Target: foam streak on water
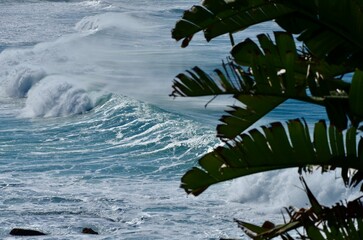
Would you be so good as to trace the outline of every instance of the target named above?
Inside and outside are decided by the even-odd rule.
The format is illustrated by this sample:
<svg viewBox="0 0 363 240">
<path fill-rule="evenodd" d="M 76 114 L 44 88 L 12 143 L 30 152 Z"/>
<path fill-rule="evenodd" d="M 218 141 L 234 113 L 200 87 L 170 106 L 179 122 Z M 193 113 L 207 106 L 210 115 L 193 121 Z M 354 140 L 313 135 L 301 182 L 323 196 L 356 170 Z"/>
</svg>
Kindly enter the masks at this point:
<svg viewBox="0 0 363 240">
<path fill-rule="evenodd" d="M 36 239 L 89 239 L 79 233 L 83 227 L 90 227 L 101 233 L 96 239 L 211 239 L 243 237 L 233 222 L 234 217 L 259 223 L 269 218 L 280 218 L 280 208 L 290 204 L 304 205 L 308 202 L 299 186 L 297 174 L 285 171 L 253 176 L 211 187 L 199 198 L 189 197 L 179 188 L 180 178 L 188 169 L 196 165 L 199 158 L 220 143 L 215 137 L 214 125 L 229 98 L 211 103 L 206 110 L 203 105 L 211 99 L 174 100 L 168 97 L 172 80 L 176 74 L 196 65 L 208 70 L 217 67 L 229 51 L 229 40 L 225 36 L 206 44 L 199 34 L 188 49 L 182 49 L 170 38 L 170 30 L 185 9 L 196 3 L 195 1 L 101 0 L 73 0 L 63 1 L 18 0 L 0 2 L 0 191 L 0 239 L 10 239 L 8 234 L 12 227 L 33 228 L 50 234 Z M 321 107 L 310 109 L 310 115 L 301 115 L 295 110 L 308 107 L 298 102 L 288 102 L 260 123 L 288 118 L 304 117 L 310 122 L 326 117 Z M 322 187 L 320 176 L 313 176 L 309 182 L 320 199 L 330 202 L 338 197 L 351 196 L 340 184 L 329 187 Z M 269 30 L 273 26 L 268 24 L 258 29 L 248 30 L 244 37 L 253 36 L 260 30 Z M 334 174 L 323 181 L 334 181 Z"/>
</svg>

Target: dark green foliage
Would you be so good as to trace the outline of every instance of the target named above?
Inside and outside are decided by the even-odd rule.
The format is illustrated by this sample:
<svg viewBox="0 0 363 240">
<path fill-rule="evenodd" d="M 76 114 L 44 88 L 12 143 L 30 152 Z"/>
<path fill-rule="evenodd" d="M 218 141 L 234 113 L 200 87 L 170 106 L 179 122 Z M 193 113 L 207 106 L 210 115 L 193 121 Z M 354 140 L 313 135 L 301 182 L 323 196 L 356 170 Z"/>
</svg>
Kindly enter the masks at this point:
<svg viewBox="0 0 363 240">
<path fill-rule="evenodd" d="M 182 176 L 181 187 L 187 192 L 197 196 L 212 185 L 224 181 L 260 172 L 288 168 L 297 168 L 299 172 L 312 171 L 318 167 L 324 172 L 339 168 L 346 186 L 357 187 L 363 179 L 363 140 L 358 138 L 362 134 L 363 106 L 363 0 L 205 0 L 200 4 L 185 12 L 172 31 L 172 37 L 177 40 L 183 40 L 182 47 L 188 46 L 194 34 L 202 31 L 207 41 L 224 34 L 232 34 L 266 21 L 274 21 L 283 29 L 273 33 L 273 38 L 269 35 L 262 33 L 256 36 L 256 40 L 246 39 L 238 43 L 232 42 L 231 57 L 222 65 L 223 70 L 216 69 L 213 74 L 209 74 L 197 67 L 176 76 L 174 80 L 172 96 L 214 96 L 228 94 L 233 95 L 238 103 L 228 108 L 217 128 L 217 136 L 226 143 L 199 159 L 199 167 L 195 167 Z M 362 239 L 358 228 L 363 226 L 362 215 L 351 215 L 353 206 L 362 210 L 362 204 L 360 199 L 328 208 L 320 205 L 303 181 L 312 206 L 302 212 L 292 209 L 286 210 L 292 220 L 282 225 L 261 227 L 238 221 L 239 225 L 258 239 L 262 239 L 280 236 L 284 239 L 292 239 L 288 232 L 301 227 L 305 228 L 305 233 L 299 236 L 314 239 Z M 278 122 L 245 132 L 253 124 L 289 98 L 325 107 L 329 124 L 318 119 L 312 133 L 304 121 L 296 119 L 284 123 Z"/>
<path fill-rule="evenodd" d="M 298 209 L 291 207 L 285 209 L 290 221 L 283 224 L 277 225 L 270 222 L 266 223 L 261 227 L 235 219 L 235 221 L 238 225 L 247 235 L 256 240 L 269 239 L 279 236 L 283 239 L 295 239 L 288 233 L 293 230 L 297 232 L 294 234 L 300 237 L 297 239 L 312 239 L 316 240 L 321 239 L 330 239 L 355 240 L 363 239 L 363 232 L 361 229 L 363 222 L 363 202 L 361 197 L 346 203 L 337 203 L 331 207 L 327 207 L 320 204 L 308 187 L 302 178 L 302 182 L 309 200 L 311 204 L 311 208 L 304 208 Z M 302 227 L 305 232 L 300 232 Z"/>
<path fill-rule="evenodd" d="M 297 119 L 291 120 L 287 123 L 287 129 L 279 122 L 273 123 L 268 127 L 263 127 L 261 132 L 255 129 L 245 134 L 240 135 L 240 141 L 229 144 L 223 147 L 218 147 L 214 151 L 207 154 L 199 160 L 200 168 L 194 168 L 188 171 L 182 178 L 182 182 L 181 186 L 186 192 L 194 195 L 198 195 L 211 185 L 220 182 L 260 172 L 294 167 L 298 168 L 302 171 L 311 170 L 310 166 L 320 166 L 323 171 L 327 171 L 338 167 L 344 169 L 352 168 L 356 169 L 353 174 L 355 181 L 351 182 L 344 170 L 342 176 L 347 185 L 351 184 L 356 185 L 363 179 L 358 173 L 363 170 L 363 156 L 355 151 L 356 141 L 356 128 L 351 128 L 346 132 L 345 136 L 336 128 L 332 126 L 327 127 L 324 121 L 316 123 L 314 131 L 314 137 L 311 141 L 310 134 L 306 124 Z M 344 146 L 349 146 L 346 151 Z M 359 145 L 363 144 L 362 139 Z"/>
</svg>

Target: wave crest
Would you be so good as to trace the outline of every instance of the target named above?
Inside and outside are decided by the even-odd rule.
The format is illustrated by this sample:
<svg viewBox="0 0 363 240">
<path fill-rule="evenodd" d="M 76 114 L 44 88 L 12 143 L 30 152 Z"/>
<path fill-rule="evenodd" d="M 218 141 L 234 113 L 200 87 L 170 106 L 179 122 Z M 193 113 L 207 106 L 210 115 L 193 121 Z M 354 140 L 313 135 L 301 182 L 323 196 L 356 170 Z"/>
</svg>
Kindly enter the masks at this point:
<svg viewBox="0 0 363 240">
<path fill-rule="evenodd" d="M 5 89 L 7 97 L 20 98 L 26 97 L 30 89 L 42 79 L 46 76 L 46 72 L 44 70 L 40 69 L 23 68 L 21 69 L 16 69 L 8 74 L 8 76 L 4 84 Z"/>
<path fill-rule="evenodd" d="M 99 18 L 92 16 L 88 16 L 90 17 L 86 17 L 81 20 L 76 24 L 75 29 L 80 32 L 95 31 L 97 31 L 99 27 L 100 22 Z"/>
<path fill-rule="evenodd" d="M 90 110 L 94 107 L 94 102 L 91 95 L 84 89 L 76 86 L 67 81 L 56 76 L 48 76 L 29 91 L 25 106 L 22 112 L 21 116 L 26 117 L 54 117 L 65 116 L 84 113 Z"/>
<path fill-rule="evenodd" d="M 91 32 L 91 33 L 107 29 L 116 29 L 129 32 L 140 32 L 145 31 L 151 28 L 153 26 L 143 20 L 138 16 L 133 13 L 125 13 L 110 12 L 92 16 L 88 16 L 79 21 L 75 26 L 75 30 L 79 32 Z"/>
</svg>

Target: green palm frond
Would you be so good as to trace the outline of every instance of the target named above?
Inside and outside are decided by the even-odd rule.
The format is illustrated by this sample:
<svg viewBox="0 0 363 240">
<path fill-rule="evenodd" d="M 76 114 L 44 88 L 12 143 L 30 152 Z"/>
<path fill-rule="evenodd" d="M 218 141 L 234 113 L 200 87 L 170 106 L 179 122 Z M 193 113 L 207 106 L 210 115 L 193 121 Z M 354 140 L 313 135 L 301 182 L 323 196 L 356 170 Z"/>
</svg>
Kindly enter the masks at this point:
<svg viewBox="0 0 363 240">
<path fill-rule="evenodd" d="M 363 118 L 363 109 L 362 105 L 363 101 L 363 93 L 362 95 L 363 89 L 363 72 L 359 70 L 356 70 L 352 78 L 351 90 L 349 92 L 349 106 L 352 117 L 351 117 L 353 122 L 357 125 Z"/>
<path fill-rule="evenodd" d="M 172 37 L 177 40 L 184 38 L 187 42 L 196 33 L 200 31 L 204 31 L 205 37 L 208 41 L 216 37 L 226 33 L 231 33 L 242 30 L 248 27 L 261 22 L 268 21 L 292 12 L 295 10 L 277 2 L 280 1 L 252 0 L 236 0 L 232 1 L 218 0 L 204 0 L 201 5 L 195 5 L 189 10 L 184 12 L 182 19 L 177 22 L 174 29 L 172 31 Z"/>
<path fill-rule="evenodd" d="M 232 46 L 231 57 L 223 67 L 225 71 L 215 70 L 213 76 L 196 67 L 186 73 L 179 74 L 174 80 L 172 96 L 213 96 L 230 94 L 238 101 L 234 106 L 230 106 L 217 128 L 217 135 L 226 143 L 199 159 L 199 166 L 188 171 L 181 179 L 181 187 L 189 194 L 198 195 L 214 184 L 256 173 L 287 168 L 298 168 L 300 172 L 314 170 L 314 166 L 320 167 L 323 172 L 339 168 L 345 185 L 356 187 L 363 181 L 363 139 L 360 135 L 363 129 L 361 123 L 363 119 L 363 60 L 363 0 L 293 0 L 205 0 L 185 12 L 172 31 L 172 37 L 178 41 L 183 39 L 182 47 L 187 47 L 195 33 L 202 31 L 207 41 L 224 34 L 230 34 Z M 363 212 L 361 199 L 329 208 L 320 205 L 308 188 L 305 182 L 303 182 L 312 207 L 301 212 L 292 208 L 287 211 L 292 220 L 282 225 L 274 226 L 268 224 L 261 227 L 243 222 L 238 222 L 248 235 L 255 239 L 267 239 L 278 235 L 285 239 L 293 239 L 288 232 L 301 227 L 305 230 L 304 234 L 300 234 L 300 238 L 319 239 L 359 239 L 363 237 L 359 231 L 363 226 L 363 215 L 354 215 L 354 209 Z M 328 127 L 324 121 L 316 123 L 312 135 L 306 123 L 299 120 L 291 120 L 284 124 L 277 122 L 260 130 L 254 129 L 244 133 L 248 127 L 288 99 L 293 99 L 324 106 L 330 122 Z M 246 39 L 235 45 L 233 33 L 241 31 L 251 26 L 273 20 L 286 32 L 274 32 L 274 41 L 266 34 L 257 35 L 257 40 Z"/>
<path fill-rule="evenodd" d="M 231 61 L 224 65 L 225 72 L 216 69 L 213 77 L 197 67 L 190 71 L 177 75 L 174 80 L 172 96 L 198 96 L 232 94 L 242 105 L 232 106 L 221 119 L 221 123 L 217 128 L 219 138 L 233 139 L 259 119 L 289 98 L 300 100 L 329 107 L 332 101 L 339 102 L 348 102 L 348 94 L 350 84 L 333 77 L 341 73 L 341 68 L 335 68 L 323 61 L 316 62 L 297 52 L 292 35 L 284 32 L 275 32 L 275 43 L 268 35 L 262 34 L 258 36 L 258 44 L 248 39 L 236 45 L 232 50 L 232 56 L 235 62 Z M 328 112 L 332 117 L 332 121 L 343 130 L 347 125 L 346 113 L 338 115 L 333 112 Z M 307 87 L 316 96 L 309 96 L 306 92 Z M 337 99 L 338 91 L 340 95 Z M 347 107 L 342 109 L 346 111 Z"/>
<path fill-rule="evenodd" d="M 342 176 L 345 182 L 351 185 L 360 183 L 362 179 L 361 173 L 363 170 L 363 151 L 356 151 L 356 128 L 351 128 L 346 132 L 345 136 L 336 128 L 332 126 L 328 127 L 322 120 L 315 125 L 313 141 L 311 141 L 308 126 L 299 120 L 292 120 L 287 123 L 288 133 L 281 123 L 274 123 L 269 127 L 263 127 L 261 132 L 255 129 L 248 132 L 248 134 L 242 134 L 239 142 L 220 147 L 202 157 L 199 161 L 201 168 L 194 168 L 190 170 L 182 177 L 181 186 L 186 192 L 194 195 L 198 195 L 210 186 L 220 182 L 256 173 L 272 170 L 297 167 L 302 170 L 311 165 L 321 166 L 323 171 L 338 167 L 342 169 Z M 352 179 L 347 173 L 351 169 L 355 169 Z M 358 146 L 363 146 L 362 139 Z"/>
<path fill-rule="evenodd" d="M 231 54 L 235 62 L 242 66 L 250 67 L 256 84 L 256 93 L 270 95 L 272 94 L 297 97 L 306 98 L 307 78 L 309 74 L 308 65 L 311 64 L 308 60 L 299 57 L 295 43 L 292 35 L 285 32 L 274 32 L 275 43 L 265 34 L 258 35 L 258 42 L 261 47 L 249 38 L 232 48 Z"/>
<path fill-rule="evenodd" d="M 363 53 L 363 1 L 359 0 L 355 1 L 348 1 L 334 0 L 326 1 L 301 0 L 297 1 L 282 1 L 287 7 L 292 7 L 298 11 L 276 18 L 276 22 L 285 30 L 299 35 L 297 39 L 305 44 L 315 57 L 326 59 L 328 62 L 353 66 L 362 66 L 361 56 Z"/>
<path fill-rule="evenodd" d="M 299 35 L 297 39 L 303 42 L 314 56 L 319 58 L 326 59 L 331 63 L 362 66 L 361 56 L 363 52 L 363 0 L 351 1 L 331 0 L 331 1 L 297 0 L 293 1 L 285 0 L 205 0 L 199 5 L 193 6 L 190 10 L 186 11 L 182 17 L 176 24 L 172 32 L 172 37 L 177 40 L 184 39 L 184 47 L 188 44 L 194 34 L 202 30 L 207 41 L 226 33 L 232 33 L 244 30 L 246 28 L 263 22 L 275 20 L 285 31 Z"/>
<path fill-rule="evenodd" d="M 245 105 L 243 106 L 230 106 L 230 110 L 226 110 L 227 114 L 222 116 L 220 120 L 221 123 L 217 125 L 217 136 L 222 139 L 234 139 L 236 138 L 249 127 L 286 100 L 288 98 L 275 96 L 251 95 L 246 95 L 240 94 L 234 97 L 239 101 Z"/>
<path fill-rule="evenodd" d="M 238 225 L 247 235 L 256 240 L 268 239 L 272 239 L 279 236 L 283 239 L 293 239 L 289 233 L 293 230 L 297 232 L 300 236 L 300 239 L 343 239 L 341 240 L 359 239 L 363 239 L 363 232 L 361 231 L 363 224 L 363 205 L 362 196 L 346 203 L 340 202 L 331 207 L 327 207 L 320 204 L 306 184 L 305 180 L 301 177 L 302 182 L 311 205 L 311 208 L 300 208 L 298 209 L 293 207 L 285 208 L 290 220 L 282 224 L 276 225 L 271 222 L 267 221 L 261 226 L 256 225 L 235 219 L 235 221 Z M 300 227 L 304 227 L 305 232 L 300 232 Z"/>
<path fill-rule="evenodd" d="M 174 97 L 181 96 L 185 97 L 186 96 L 192 97 L 197 96 L 204 96 L 230 94 L 236 94 L 242 92 L 247 92 L 253 87 L 251 83 L 249 87 L 247 82 L 244 82 L 242 78 L 236 78 L 236 81 L 230 79 L 218 69 L 214 70 L 218 77 L 214 78 L 212 77 L 198 67 L 194 67 L 191 71 L 187 71 L 187 73 L 181 73 L 176 76 L 173 83 L 173 92 L 169 95 Z M 241 71 L 241 73 L 246 77 L 251 77 Z M 253 82 L 252 78 L 249 82 Z"/>
<path fill-rule="evenodd" d="M 222 124 L 217 128 L 219 137 L 224 138 L 233 139 L 263 116 L 290 97 L 313 101 L 315 101 L 306 95 L 306 82 L 305 78 L 308 64 L 304 64 L 306 70 L 301 70 L 301 73 L 295 73 L 296 66 L 298 61 L 294 43 L 292 36 L 286 33 L 276 33 L 277 44 L 275 44 L 265 35 L 260 37 L 260 41 L 264 48 L 263 51 L 251 40 L 246 41 L 236 46 L 236 49 L 232 53 L 233 57 L 240 63 L 245 65 L 237 65 L 231 62 L 223 67 L 228 71 L 223 72 L 219 70 L 215 70 L 216 76 L 213 78 L 203 71 L 196 67 L 190 72 L 179 74 L 174 80 L 172 96 L 198 96 L 228 94 L 233 94 L 236 99 L 242 103 L 242 106 L 233 106 L 230 111 L 227 111 L 228 115 L 221 117 Z M 284 66 L 284 74 L 278 74 Z M 226 69 L 228 65 L 231 69 Z"/>
</svg>

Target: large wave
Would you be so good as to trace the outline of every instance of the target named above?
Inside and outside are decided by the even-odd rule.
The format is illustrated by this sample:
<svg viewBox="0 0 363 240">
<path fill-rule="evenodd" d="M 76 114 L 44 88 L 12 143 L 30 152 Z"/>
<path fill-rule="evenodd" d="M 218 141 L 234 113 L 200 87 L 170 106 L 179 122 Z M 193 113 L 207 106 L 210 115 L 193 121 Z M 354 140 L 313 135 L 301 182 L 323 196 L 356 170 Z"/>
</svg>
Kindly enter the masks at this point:
<svg viewBox="0 0 363 240">
<path fill-rule="evenodd" d="M 96 92 L 123 94 L 129 96 L 158 105 L 164 104 L 166 108 L 168 104 L 175 108 L 175 101 L 167 97 L 171 90 L 171 83 L 174 76 L 194 64 L 183 59 L 191 58 L 195 62 L 202 58 L 205 63 L 205 57 L 193 49 L 189 50 L 180 50 L 170 38 L 170 27 L 164 20 L 154 17 L 152 12 L 129 11 L 120 11 L 109 11 L 85 17 L 76 23 L 74 28 L 75 32 L 66 34 L 53 41 L 43 42 L 30 47 L 7 49 L 0 53 L 0 83 L 1 87 L 0 96 L 16 98 L 27 98 L 22 116 L 33 117 L 62 116 L 86 112 L 93 108 L 96 101 L 93 96 L 101 97 Z M 189 100 L 188 106 L 193 101 Z"/>
<path fill-rule="evenodd" d="M 19 98 L 27 97 L 27 95 L 30 89 L 46 76 L 45 70 L 39 69 L 23 68 L 19 68 L 15 67 L 15 68 L 11 70 L 6 78 L 2 83 L 2 86 L 5 91 L 6 95 L 10 97 Z"/>
<path fill-rule="evenodd" d="M 81 87 L 74 86 L 71 81 L 63 79 L 63 77 L 55 76 L 48 76 L 29 90 L 26 101 L 22 114 L 22 116 L 29 117 L 46 117 L 63 116 L 84 113 L 92 109 L 95 105 L 96 100 L 92 98 L 88 92 Z"/>
</svg>

